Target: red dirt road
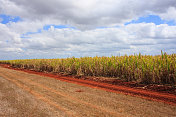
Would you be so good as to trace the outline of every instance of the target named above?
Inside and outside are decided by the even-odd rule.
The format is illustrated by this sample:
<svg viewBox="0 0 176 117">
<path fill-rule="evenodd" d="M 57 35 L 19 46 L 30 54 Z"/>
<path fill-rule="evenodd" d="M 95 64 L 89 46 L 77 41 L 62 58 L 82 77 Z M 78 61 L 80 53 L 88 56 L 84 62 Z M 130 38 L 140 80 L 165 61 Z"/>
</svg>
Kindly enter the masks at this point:
<svg viewBox="0 0 176 117">
<path fill-rule="evenodd" d="M 74 116 L 79 117 L 85 116 L 86 117 L 118 117 L 127 116 L 131 117 L 136 116 L 157 116 L 166 117 L 164 116 L 174 117 L 176 116 L 175 95 L 168 94 L 167 98 L 165 93 L 161 93 L 142 90 L 127 87 L 123 86 L 116 86 L 108 84 L 82 80 L 69 77 L 65 77 L 51 74 L 32 71 L 26 70 L 13 70 L 10 68 L 8 69 L 0 67 L 0 116 L 13 116 L 38 117 L 49 116 L 70 117 Z M 161 101 L 163 102 L 149 101 L 148 99 L 153 100 Z M 148 96 L 140 92 L 148 92 Z M 158 95 L 162 96 L 162 98 L 158 98 Z M 139 91 L 135 94 L 134 91 Z M 128 95 L 123 95 L 125 94 L 130 94 Z M 151 99 L 151 94 L 153 96 Z M 144 99 L 141 98 L 148 98 Z"/>
<path fill-rule="evenodd" d="M 45 76 L 57 79 L 58 80 L 74 83 L 84 86 L 86 86 L 94 88 L 103 89 L 103 90 L 118 93 L 123 93 L 129 95 L 140 97 L 146 99 L 162 102 L 169 104 L 176 105 L 176 95 L 168 93 L 157 92 L 153 91 L 145 90 L 141 89 L 137 89 L 125 86 L 111 85 L 112 84 L 98 82 L 85 80 L 75 78 L 66 76 L 62 76 L 57 74 L 57 75 L 50 73 L 48 73 L 33 71 L 25 69 L 22 69 L 12 68 L 8 65 L 0 65 L 6 68 L 17 70 L 23 71 L 29 73 L 36 74 L 38 75 Z M 80 92 L 82 91 L 77 91 Z"/>
</svg>

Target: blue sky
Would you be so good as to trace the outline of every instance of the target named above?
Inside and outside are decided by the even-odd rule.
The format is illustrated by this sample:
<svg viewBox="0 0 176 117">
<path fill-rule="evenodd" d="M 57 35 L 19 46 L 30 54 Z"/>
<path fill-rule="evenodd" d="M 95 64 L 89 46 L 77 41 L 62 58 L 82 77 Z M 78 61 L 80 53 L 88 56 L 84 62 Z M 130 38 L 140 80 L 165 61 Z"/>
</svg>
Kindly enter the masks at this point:
<svg viewBox="0 0 176 117">
<path fill-rule="evenodd" d="M 153 1 L 151 5 L 147 0 L 139 1 L 141 0 L 113 0 L 109 1 L 105 0 L 98 1 L 92 0 L 87 1 L 79 0 L 77 5 L 74 0 L 62 1 L 63 0 L 41 1 L 36 2 L 27 0 L 20 1 L 18 0 L 0 0 L 0 59 L 14 59 L 37 58 L 52 58 L 69 57 L 73 56 L 77 57 L 88 56 L 102 56 L 121 55 L 139 53 L 153 55 L 157 55 L 162 50 L 168 53 L 176 53 L 176 2 L 173 0 L 162 1 L 158 0 Z"/>
<path fill-rule="evenodd" d="M 20 17 L 18 16 L 13 16 L 5 14 L 0 14 L 0 18 L 2 19 L 1 23 L 4 24 L 6 24 L 10 22 L 16 22 L 21 21 Z"/>
<path fill-rule="evenodd" d="M 153 15 L 150 15 L 146 16 L 140 17 L 136 20 L 133 20 L 129 22 L 125 23 L 125 25 L 131 24 L 142 23 L 153 23 L 157 25 L 164 24 L 169 24 L 167 25 L 172 26 L 176 25 L 175 21 L 174 20 L 166 21 L 168 20 L 163 20 L 159 17 L 161 16 Z"/>
<path fill-rule="evenodd" d="M 128 22 L 124 23 L 126 25 L 130 24 L 145 23 L 153 23 L 157 25 L 164 24 L 168 24 L 170 26 L 175 26 L 176 24 L 176 22 L 173 20 L 163 20 L 159 17 L 161 16 L 153 15 L 149 15 L 141 17 L 140 17 L 135 20 L 135 19 Z M 23 20 L 19 17 L 21 16 L 12 16 L 4 14 L 0 14 L 0 18 L 2 19 L 1 23 L 4 24 L 6 24 L 10 22 L 18 22 Z M 52 25 L 55 28 L 62 29 L 66 28 L 70 28 L 75 29 L 75 27 L 66 25 L 60 25 L 51 24 L 43 26 L 43 30 L 48 30 Z M 102 27 L 98 27 L 101 28 L 107 28 L 104 26 L 100 26 Z M 41 30 L 40 28 L 39 31 L 36 32 L 39 33 L 41 32 Z M 32 32 L 30 33 L 30 32 L 26 34 L 33 34 Z"/>
<path fill-rule="evenodd" d="M 76 29 L 76 28 L 71 26 L 65 25 L 60 25 L 50 24 L 48 25 L 43 26 L 43 28 L 41 29 L 36 30 L 38 31 L 32 32 L 26 32 L 26 33 L 21 35 L 22 38 L 24 38 L 29 35 L 39 33 L 41 33 L 42 30 L 47 30 L 52 27 L 51 26 L 55 27 L 53 28 L 61 29 L 68 28 L 72 29 Z M 2 19 L 1 23 L 3 24 L 7 24 L 11 22 L 15 22 L 16 23 L 22 21 L 24 21 L 19 17 L 21 16 L 12 16 L 4 14 L 0 14 L 0 18 Z"/>
<path fill-rule="evenodd" d="M 45 25 L 43 28 L 43 30 L 47 30 L 52 26 L 55 28 L 61 29 L 68 28 L 75 29 L 75 27 L 73 27 L 66 25 L 56 25 L 52 24 L 54 25 Z"/>
<path fill-rule="evenodd" d="M 164 20 L 159 17 L 161 16 L 153 15 L 148 15 L 146 16 L 140 17 L 138 18 L 125 23 L 123 24 L 126 25 L 132 24 L 145 23 L 154 23 L 155 25 L 166 24 L 170 26 L 175 26 L 176 24 L 174 20 Z M 32 32 L 26 32 L 26 33 L 21 35 L 22 38 L 25 38 L 32 34 L 41 33 L 43 29 L 44 30 L 49 30 L 51 27 L 52 26 L 57 29 L 66 29 L 64 28 L 76 29 L 75 27 L 67 25 L 59 25 L 53 24 L 49 24 L 42 27 L 44 28 L 41 29 L 36 30 L 38 31 Z M 0 14 L 0 18 L 2 19 L 1 23 L 3 24 L 7 24 L 11 22 L 16 22 L 14 23 L 19 22 L 23 20 L 19 17 L 21 16 L 12 16 L 4 14 Z M 102 27 L 96 27 L 99 28 L 109 28 L 105 26 L 100 26 Z M 117 27 L 119 26 L 114 26 Z"/>
</svg>

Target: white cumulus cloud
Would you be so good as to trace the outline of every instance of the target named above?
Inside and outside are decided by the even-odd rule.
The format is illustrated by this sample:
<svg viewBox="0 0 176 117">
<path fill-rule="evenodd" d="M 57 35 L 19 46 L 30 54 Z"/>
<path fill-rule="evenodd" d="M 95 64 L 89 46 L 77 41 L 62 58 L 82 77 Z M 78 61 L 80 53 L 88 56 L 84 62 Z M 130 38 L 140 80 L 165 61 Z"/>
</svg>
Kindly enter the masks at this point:
<svg viewBox="0 0 176 117">
<path fill-rule="evenodd" d="M 8 59 L 31 58 L 52 58 L 76 56 L 76 57 L 85 56 L 97 56 L 95 55 L 104 56 L 130 54 L 138 53 L 140 52 L 144 54 L 160 54 L 160 50 L 163 50 L 169 53 L 174 53 L 176 50 L 176 25 L 170 26 L 167 24 L 163 24 L 157 25 L 153 23 L 140 23 L 124 25 L 124 23 L 129 22 L 140 17 L 152 14 L 159 16 L 164 20 L 171 21 L 176 21 L 176 1 L 174 0 L 133 0 L 76 0 L 78 1 L 72 0 L 0 0 L 0 14 L 5 14 L 13 16 L 18 16 L 22 19 L 18 22 L 10 22 L 6 24 L 0 23 L 0 59 Z M 76 28 L 55 28 L 54 25 L 67 25 Z M 48 30 L 44 30 L 43 27 L 48 25 L 52 25 Z"/>
</svg>

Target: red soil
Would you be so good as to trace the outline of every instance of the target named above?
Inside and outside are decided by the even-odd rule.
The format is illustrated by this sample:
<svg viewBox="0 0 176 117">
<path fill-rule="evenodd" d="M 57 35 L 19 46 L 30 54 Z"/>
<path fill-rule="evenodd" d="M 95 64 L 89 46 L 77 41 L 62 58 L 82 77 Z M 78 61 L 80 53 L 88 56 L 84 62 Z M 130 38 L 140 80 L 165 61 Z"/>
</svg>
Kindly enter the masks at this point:
<svg viewBox="0 0 176 117">
<path fill-rule="evenodd" d="M 2 66 L 6 68 L 11 69 L 22 71 L 29 73 L 45 76 L 57 79 L 58 80 L 64 81 L 77 84 L 94 88 L 102 89 L 106 91 L 125 94 L 139 97 L 151 100 L 162 102 L 174 105 L 176 105 L 176 89 L 173 87 L 158 85 L 143 85 L 132 82 L 124 82 L 120 80 L 107 80 L 109 79 L 103 80 L 97 80 L 101 78 L 87 77 L 79 78 L 79 79 L 72 76 L 65 76 L 57 74 L 48 73 L 40 72 L 24 69 L 13 68 L 8 65 L 2 64 L 0 64 L 0 66 Z M 82 90 L 78 90 L 75 92 L 82 92 Z M 95 80 L 97 81 L 92 81 Z M 84 80 L 85 79 L 87 80 Z"/>
</svg>

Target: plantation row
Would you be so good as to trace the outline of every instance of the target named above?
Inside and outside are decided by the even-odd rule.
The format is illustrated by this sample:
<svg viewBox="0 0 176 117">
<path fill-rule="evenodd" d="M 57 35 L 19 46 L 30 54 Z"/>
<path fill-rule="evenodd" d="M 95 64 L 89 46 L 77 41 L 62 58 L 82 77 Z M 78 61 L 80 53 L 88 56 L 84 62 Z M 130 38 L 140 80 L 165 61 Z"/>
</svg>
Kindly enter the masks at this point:
<svg viewBox="0 0 176 117">
<path fill-rule="evenodd" d="M 100 57 L 89 57 L 77 58 L 71 57 L 73 58 L 59 59 L 37 59 L 15 60 L 10 60 L 0 61 L 0 63 L 10 64 L 11 66 L 21 68 L 28 69 L 32 69 L 38 71 L 55 72 L 60 73 L 60 72 L 68 74 L 77 75 L 94 76 L 113 77 L 121 79 L 125 81 L 133 81 L 141 83 L 152 84 L 150 83 L 161 84 L 170 84 L 175 85 L 176 83 L 176 54 L 167 55 L 166 53 L 161 53 L 161 55 L 153 56 L 147 55 L 143 55 L 139 54 L 139 55 L 124 56 Z"/>
</svg>

